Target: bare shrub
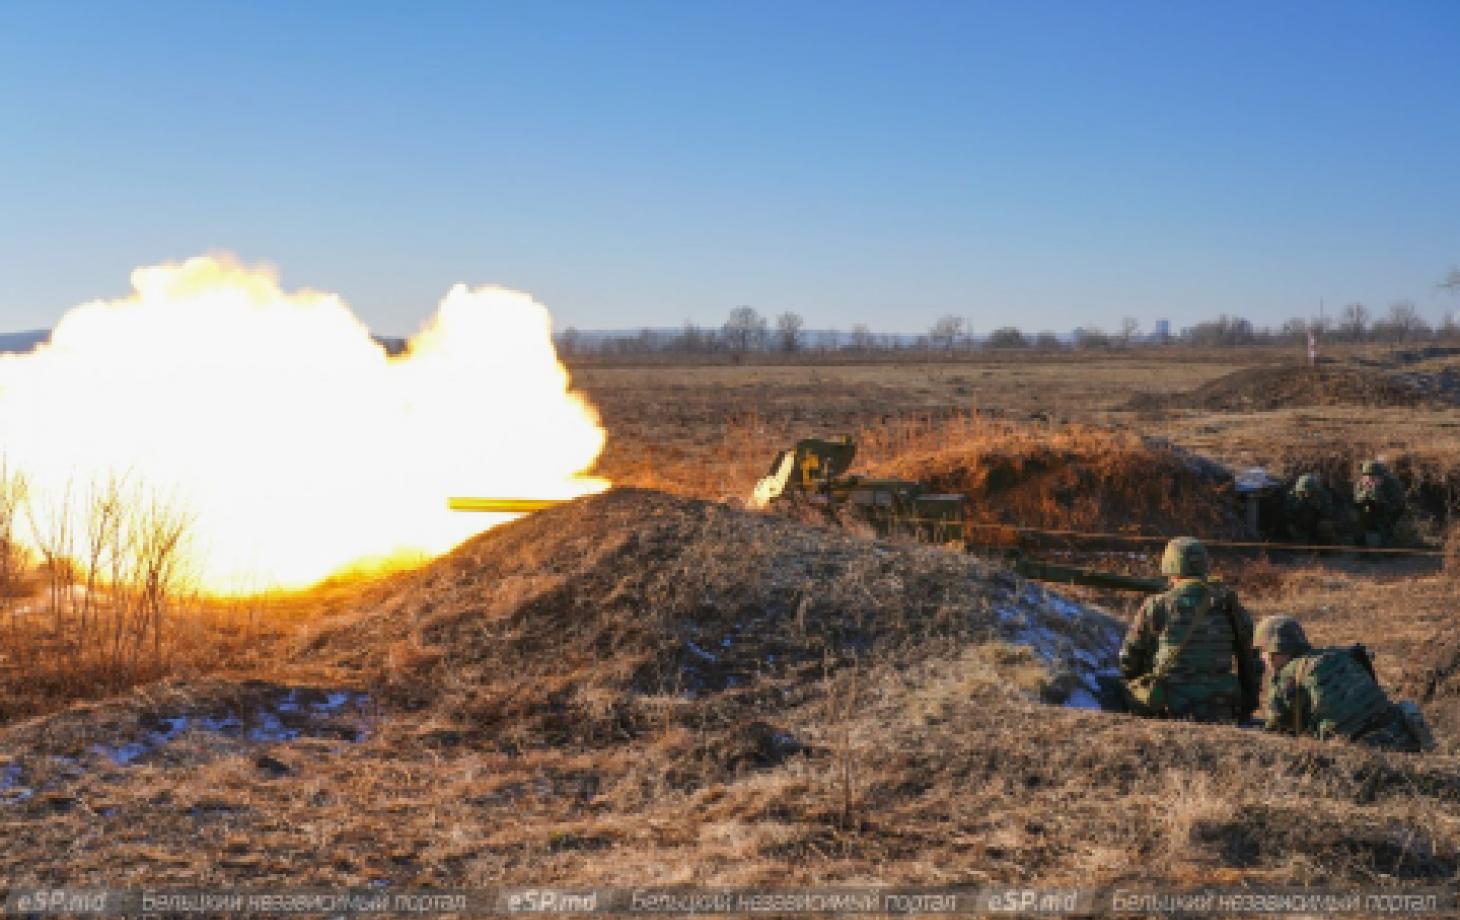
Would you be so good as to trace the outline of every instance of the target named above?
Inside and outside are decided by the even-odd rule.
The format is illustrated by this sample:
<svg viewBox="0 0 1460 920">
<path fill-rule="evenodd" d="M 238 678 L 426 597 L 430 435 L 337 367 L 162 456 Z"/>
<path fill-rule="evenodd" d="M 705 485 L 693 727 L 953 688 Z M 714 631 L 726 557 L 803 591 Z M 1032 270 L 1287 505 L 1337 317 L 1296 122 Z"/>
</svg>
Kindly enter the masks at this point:
<svg viewBox="0 0 1460 920">
<path fill-rule="evenodd" d="M 25 480 L 19 473 L 11 469 L 5 457 L 0 454 L 0 613 L 8 612 L 12 599 L 19 591 L 26 556 L 16 536 L 16 524 L 25 502 L 27 489 Z"/>
<path fill-rule="evenodd" d="M 1223 850 L 1238 814 L 1237 803 L 1230 797 L 1215 789 L 1209 775 L 1201 772 L 1176 771 L 1168 775 L 1165 793 L 1163 818 L 1168 852 L 1172 858 L 1183 861 L 1208 862 Z"/>
<path fill-rule="evenodd" d="M 175 646 L 173 631 L 195 612 L 197 594 L 187 566 L 191 517 L 172 501 L 125 476 L 112 475 L 82 491 L 71 484 L 43 500 L 28 490 L 24 479 L 0 465 L 0 602 L 8 606 L 10 671 L 5 673 L 7 712 L 45 708 L 44 700 L 57 701 L 112 691 L 168 673 Z M 38 596 L 22 597 L 26 543 L 33 549 L 40 581 Z"/>
</svg>

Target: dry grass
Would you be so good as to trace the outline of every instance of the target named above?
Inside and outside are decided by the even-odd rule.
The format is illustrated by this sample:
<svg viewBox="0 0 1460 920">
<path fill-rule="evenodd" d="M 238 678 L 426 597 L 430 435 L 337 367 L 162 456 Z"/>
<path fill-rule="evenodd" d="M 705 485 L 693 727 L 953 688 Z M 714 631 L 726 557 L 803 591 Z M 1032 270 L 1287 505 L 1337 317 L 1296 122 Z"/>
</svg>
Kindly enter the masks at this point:
<svg viewBox="0 0 1460 920">
<path fill-rule="evenodd" d="M 220 680 L 171 683 L 5 730 L 0 749 L 40 793 L 10 807 L 12 844 L 0 857 L 0 876 L 10 883 L 303 882 L 360 885 L 779 883 L 844 880 L 942 884 L 1176 882 L 1384 883 L 1453 881 L 1460 856 L 1460 768 L 1454 755 L 1392 755 L 1229 728 L 1156 723 L 1040 703 L 1060 692 L 1070 650 L 1095 644 L 1101 617 L 1077 615 L 978 560 L 921 547 L 884 544 L 710 505 L 628 490 L 552 510 L 485 535 L 429 568 L 337 596 L 336 613 L 292 644 L 294 661 L 335 681 L 311 693 L 369 688 L 365 740 L 353 742 L 337 716 L 303 726 L 297 740 L 261 745 L 193 728 L 127 766 L 95 754 L 180 715 L 237 712 L 278 700 L 288 687 Z M 1322 569 L 1296 569 L 1250 600 L 1258 614 L 1285 608 L 1306 617 L 1320 642 L 1353 628 L 1395 584 Z M 1385 679 L 1416 688 L 1424 674 L 1385 667 L 1394 655 L 1415 656 L 1440 622 L 1448 579 L 1419 581 L 1432 600 L 1389 612 L 1378 649 Z M 1436 692 L 1426 704 L 1433 714 L 1453 713 L 1460 701 Z M 1042 631 L 1055 638 L 1041 655 L 1029 643 Z"/>
<path fill-rule="evenodd" d="M 939 427 L 936 436 L 881 448 L 886 459 L 871 466 L 874 474 L 920 481 L 935 491 L 967 495 L 976 520 L 1043 528 L 1157 534 L 1193 532 L 1215 537 L 1242 535 L 1228 473 L 1166 444 L 1152 442 L 1129 433 L 1076 425 L 1053 429 L 1007 423 L 982 423 L 977 419 Z"/>
<path fill-rule="evenodd" d="M 1270 561 L 1225 570 L 1254 614 L 1296 613 L 1318 643 L 1366 642 L 1388 688 L 1422 703 L 1443 745 L 1435 756 L 1385 754 L 1222 727 L 1165 724 L 1047 704 L 1071 691 L 1076 649 L 1095 641 L 1100 617 L 1078 618 L 994 564 L 931 549 L 884 543 L 691 501 L 625 490 L 543 513 L 486 535 L 430 567 L 362 584 L 339 583 L 199 623 L 197 658 L 178 650 L 178 678 L 0 728 L 0 884 L 293 883 L 368 885 L 787 883 L 837 879 L 894 883 L 1343 882 L 1454 882 L 1460 860 L 1460 649 L 1454 642 L 1455 579 L 1394 563 Z M 1192 388 L 1231 371 L 1242 356 L 1222 354 L 1194 364 L 1143 355 L 1079 364 L 1064 357 L 910 367 L 581 368 L 577 373 L 610 424 L 605 474 L 699 498 L 743 497 L 777 450 L 801 435 L 854 433 L 868 469 L 907 463 L 981 475 L 985 498 L 993 458 L 1056 457 L 1064 469 L 1090 470 L 1109 507 L 1017 505 L 1019 515 L 1113 514 L 1131 500 L 1124 478 L 1165 459 L 1130 431 L 1161 434 L 1224 459 L 1275 461 L 1298 445 L 1297 418 L 1320 417 L 1331 444 L 1403 450 L 1447 471 L 1449 410 L 1281 409 L 1250 415 L 1137 417 L 1123 407 L 1137 391 Z M 201 727 L 203 717 L 266 712 L 286 699 L 320 700 L 347 691 L 371 694 L 354 716 L 304 717 L 293 740 L 260 742 Z M 190 728 L 125 765 L 105 754 L 186 714 Z M 1191 522 L 1187 505 L 1141 510 L 1144 519 Z M 1057 481 L 1024 475 L 1033 495 L 1052 495 Z M 1041 596 L 1023 622 L 998 612 Z"/>
</svg>

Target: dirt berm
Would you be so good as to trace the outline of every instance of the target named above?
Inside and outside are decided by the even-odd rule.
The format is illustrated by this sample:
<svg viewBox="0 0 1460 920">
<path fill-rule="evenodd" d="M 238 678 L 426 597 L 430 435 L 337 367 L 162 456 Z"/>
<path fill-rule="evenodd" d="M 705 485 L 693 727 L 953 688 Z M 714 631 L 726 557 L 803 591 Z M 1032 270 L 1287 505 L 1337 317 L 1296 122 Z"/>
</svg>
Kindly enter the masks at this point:
<svg viewBox="0 0 1460 920">
<path fill-rule="evenodd" d="M 1280 365 L 1276 367 L 1241 368 L 1184 393 L 1138 393 L 1130 399 L 1129 407 L 1140 412 L 1167 409 L 1193 409 L 1202 412 L 1263 412 L 1288 406 L 1416 406 L 1426 403 L 1452 407 L 1456 399 L 1450 378 L 1411 374 L 1388 374 L 1377 369 L 1328 365 Z"/>
<path fill-rule="evenodd" d="M 405 888 L 510 885 L 756 885 L 839 881 L 888 884 L 1365 883 L 1453 882 L 1460 850 L 1460 768 L 1453 756 L 1417 757 L 1285 739 L 1235 728 L 1158 723 L 1087 709 L 1091 678 L 1109 666 L 1119 623 L 969 557 L 930 548 L 876 542 L 781 519 L 645 491 L 617 490 L 533 515 L 475 538 L 444 559 L 369 587 L 293 646 L 268 685 L 243 690 L 232 679 L 169 685 L 0 730 L 0 882 L 7 884 L 299 884 Z"/>
<path fill-rule="evenodd" d="M 1123 626 L 1104 614 L 1076 606 L 985 562 L 932 548 L 871 542 L 839 531 L 649 491 L 623 489 L 548 511 L 488 533 L 389 590 L 370 614 L 323 625 L 303 655 L 361 671 L 394 705 L 431 712 L 431 730 L 499 745 L 607 744 L 638 736 L 673 718 L 734 724 L 821 694 L 826 680 L 850 666 L 922 660 L 932 654 L 995 641 L 1029 650 L 1034 691 L 1050 701 L 1092 698 L 1097 671 L 1112 669 Z"/>
<path fill-rule="evenodd" d="M 1179 409 L 1218 412 L 1242 412 L 1265 411 L 1294 406 L 1352 405 L 1375 406 L 1414 406 L 1435 398 L 1413 380 L 1398 379 L 1382 371 L 1364 368 L 1322 365 L 1315 367 L 1287 365 L 1245 368 L 1208 382 L 1188 392 L 1167 394 L 1143 393 L 1132 397 L 1128 408 L 1139 411 Z"/>
<path fill-rule="evenodd" d="M 1216 463 L 1165 442 L 1124 432 L 1078 426 L 1052 432 L 1019 428 L 996 429 L 967 443 L 924 452 L 907 452 L 875 468 L 876 475 L 910 479 L 925 484 L 934 491 L 967 495 L 976 520 L 1043 528 L 1167 535 L 1190 534 L 1237 537 L 1244 533 L 1229 471 Z"/>
</svg>

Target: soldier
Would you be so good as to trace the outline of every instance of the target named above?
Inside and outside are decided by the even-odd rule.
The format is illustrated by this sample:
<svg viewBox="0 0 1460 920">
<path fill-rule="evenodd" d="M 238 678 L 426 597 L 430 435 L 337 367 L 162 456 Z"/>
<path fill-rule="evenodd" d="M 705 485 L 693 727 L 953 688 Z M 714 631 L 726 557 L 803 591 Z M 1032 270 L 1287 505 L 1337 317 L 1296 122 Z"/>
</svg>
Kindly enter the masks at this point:
<svg viewBox="0 0 1460 920">
<path fill-rule="evenodd" d="M 1395 541 L 1396 526 L 1405 509 L 1404 487 L 1382 462 L 1376 460 L 1366 460 L 1361 464 L 1360 476 L 1354 484 L 1353 501 L 1358 510 L 1364 541 L 1372 545 L 1390 545 Z"/>
<path fill-rule="evenodd" d="M 1252 620 L 1231 590 L 1207 578 L 1209 566 L 1206 548 L 1196 539 L 1181 537 L 1169 542 L 1162 557 L 1161 572 L 1172 580 L 1168 591 L 1148 598 L 1139 611 L 1120 650 L 1119 663 L 1129 709 L 1141 715 L 1188 719 L 1205 722 L 1237 722 L 1249 716 L 1258 705 L 1258 683 L 1252 651 Z"/>
<path fill-rule="evenodd" d="M 1256 630 L 1253 643 L 1262 656 L 1268 677 L 1265 686 L 1263 724 L 1267 730 L 1327 739 L 1341 737 L 1375 747 L 1412 752 L 1431 749 L 1435 744 L 1421 713 L 1413 703 L 1393 704 L 1376 682 L 1369 653 L 1361 646 L 1316 650 L 1309 643 L 1298 621 L 1288 616 L 1266 617 Z"/>
<path fill-rule="evenodd" d="M 1310 543 L 1333 542 L 1335 505 L 1331 495 L 1317 473 L 1305 473 L 1299 477 L 1294 485 L 1284 497 L 1284 518 L 1289 539 Z"/>
</svg>

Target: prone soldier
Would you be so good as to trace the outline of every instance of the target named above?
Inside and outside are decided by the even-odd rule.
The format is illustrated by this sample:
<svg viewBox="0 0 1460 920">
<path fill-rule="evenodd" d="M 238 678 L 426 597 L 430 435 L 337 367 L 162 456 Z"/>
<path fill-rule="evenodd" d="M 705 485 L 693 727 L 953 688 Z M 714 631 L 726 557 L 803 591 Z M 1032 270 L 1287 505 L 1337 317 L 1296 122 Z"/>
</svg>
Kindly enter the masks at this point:
<svg viewBox="0 0 1460 920">
<path fill-rule="evenodd" d="M 1374 747 L 1413 752 L 1434 748 L 1433 738 L 1417 706 L 1410 702 L 1392 703 L 1377 682 L 1369 653 L 1361 646 L 1322 649 L 1312 648 L 1300 624 L 1290 616 L 1265 617 L 1254 634 L 1254 645 L 1263 658 L 1267 674 L 1264 698 L 1263 725 L 1267 730 L 1327 739 L 1344 738 Z"/>
</svg>

